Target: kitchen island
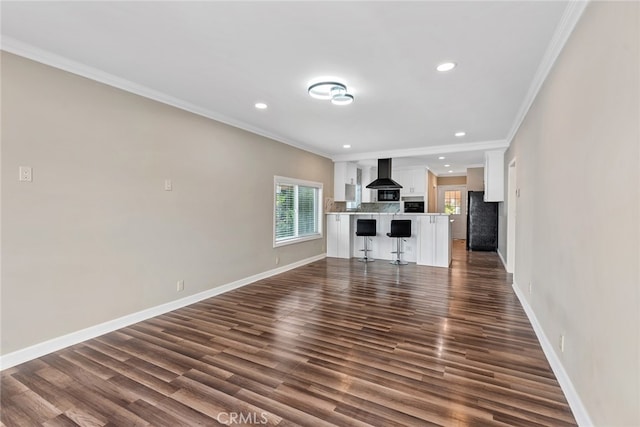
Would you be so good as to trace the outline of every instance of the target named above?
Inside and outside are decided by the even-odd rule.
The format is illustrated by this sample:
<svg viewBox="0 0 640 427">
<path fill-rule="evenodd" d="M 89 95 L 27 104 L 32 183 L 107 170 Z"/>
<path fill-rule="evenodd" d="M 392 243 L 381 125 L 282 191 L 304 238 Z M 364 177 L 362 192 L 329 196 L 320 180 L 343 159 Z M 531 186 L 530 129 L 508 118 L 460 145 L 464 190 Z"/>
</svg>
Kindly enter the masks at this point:
<svg viewBox="0 0 640 427">
<path fill-rule="evenodd" d="M 377 219 L 377 235 L 370 238 L 369 249 L 369 257 L 381 260 L 392 260 L 396 255 L 391 253 L 396 247 L 396 239 L 386 235 L 390 230 L 390 224 L 393 219 L 408 219 L 412 221 L 412 235 L 403 242 L 403 260 L 421 265 L 444 267 L 449 267 L 451 260 L 451 249 L 452 241 L 450 216 L 446 214 L 431 213 L 336 212 L 331 212 L 327 214 L 327 256 L 342 258 L 362 257 L 364 242 L 364 237 L 355 236 L 357 219 Z"/>
</svg>

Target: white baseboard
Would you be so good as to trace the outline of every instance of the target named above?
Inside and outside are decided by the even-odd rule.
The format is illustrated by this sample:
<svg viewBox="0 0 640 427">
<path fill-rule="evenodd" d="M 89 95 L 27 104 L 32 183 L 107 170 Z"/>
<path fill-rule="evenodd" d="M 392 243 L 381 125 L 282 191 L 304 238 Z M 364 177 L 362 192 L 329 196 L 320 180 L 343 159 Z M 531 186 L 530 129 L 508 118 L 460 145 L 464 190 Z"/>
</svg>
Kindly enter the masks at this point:
<svg viewBox="0 0 640 427">
<path fill-rule="evenodd" d="M 564 393 L 578 425 L 582 427 L 590 427 L 594 425 L 587 411 L 569 377 L 561 361 L 543 330 L 526 298 L 515 282 L 512 286 L 534 330 L 546 357 Z"/>
<path fill-rule="evenodd" d="M 505 270 L 506 271 L 508 271 L 507 266 L 507 264 L 504 257 L 499 249 L 497 249 L 497 253 L 502 263 Z"/>
<path fill-rule="evenodd" d="M 134 313 L 81 330 L 48 340 L 20 350 L 0 356 L 0 371 L 28 361 L 96 337 L 153 317 L 160 315 L 241 287 L 249 284 L 325 258 L 327 254 L 321 254 L 291 264 L 267 271 L 220 286 L 189 296 Z"/>
</svg>

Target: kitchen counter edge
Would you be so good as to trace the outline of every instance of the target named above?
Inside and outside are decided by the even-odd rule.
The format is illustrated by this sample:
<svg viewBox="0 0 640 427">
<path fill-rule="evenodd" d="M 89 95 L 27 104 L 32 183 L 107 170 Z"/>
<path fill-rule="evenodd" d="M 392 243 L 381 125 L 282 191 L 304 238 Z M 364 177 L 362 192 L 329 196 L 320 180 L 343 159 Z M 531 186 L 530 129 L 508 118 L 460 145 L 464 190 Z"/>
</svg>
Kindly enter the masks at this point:
<svg viewBox="0 0 640 427">
<path fill-rule="evenodd" d="M 405 213 L 401 212 L 397 213 L 385 212 L 326 212 L 325 215 L 384 215 L 407 216 L 449 216 L 449 214 L 439 213 Z"/>
</svg>

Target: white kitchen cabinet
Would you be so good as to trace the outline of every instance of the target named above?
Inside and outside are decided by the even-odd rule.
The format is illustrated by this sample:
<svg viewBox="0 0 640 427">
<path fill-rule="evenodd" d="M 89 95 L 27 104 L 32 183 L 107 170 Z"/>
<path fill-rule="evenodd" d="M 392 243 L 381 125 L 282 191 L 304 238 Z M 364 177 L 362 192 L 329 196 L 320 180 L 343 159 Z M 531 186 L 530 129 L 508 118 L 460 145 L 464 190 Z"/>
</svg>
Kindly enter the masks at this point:
<svg viewBox="0 0 640 427">
<path fill-rule="evenodd" d="M 345 186 L 347 171 L 346 162 L 334 162 L 334 201 L 345 201 Z"/>
<path fill-rule="evenodd" d="M 367 213 L 353 215 L 345 213 L 328 213 L 327 218 L 327 256 L 341 258 L 362 257 L 363 238 L 355 235 L 357 218 L 376 219 L 377 223 L 377 235 L 371 238 L 369 245 L 370 250 L 369 257 L 381 260 L 391 260 L 395 258 L 395 254 L 390 253 L 396 249 L 396 239 L 387 237 L 386 233 L 390 231 L 391 221 L 395 219 L 410 219 L 412 223 L 412 236 L 403 242 L 403 260 L 429 266 L 448 267 L 451 262 L 451 245 L 452 241 L 451 228 L 448 215 L 411 215 L 401 214 L 393 215 L 381 213 Z"/>
<path fill-rule="evenodd" d="M 351 201 L 355 200 L 355 188 L 357 177 L 357 164 L 350 162 L 334 162 L 334 201 Z M 348 188 L 353 190 L 353 199 L 347 198 Z"/>
<path fill-rule="evenodd" d="M 449 267 L 451 260 L 451 246 L 452 242 L 451 233 L 451 224 L 448 215 L 431 215 L 427 216 L 422 216 L 418 217 L 420 238 L 418 242 L 417 260 L 417 264 L 424 265 L 442 267 Z"/>
<path fill-rule="evenodd" d="M 500 202 L 504 201 L 504 151 L 501 150 L 485 151 L 484 184 L 484 202 Z"/>
<path fill-rule="evenodd" d="M 368 203 L 376 201 L 377 190 L 368 189 L 366 186 L 377 178 L 377 173 L 375 176 L 372 172 L 372 168 L 369 166 L 361 166 L 362 174 L 361 180 L 362 178 L 361 188 L 362 192 L 361 201 L 363 203 Z"/>
<path fill-rule="evenodd" d="M 347 214 L 327 214 L 327 257 L 347 258 L 351 258 L 352 238 L 351 216 Z"/>
<path fill-rule="evenodd" d="M 378 171 L 377 167 L 371 167 L 370 171 L 371 181 L 369 182 L 363 183 L 363 188 L 366 188 L 366 185 L 378 178 Z M 370 192 L 371 202 L 377 202 L 378 200 L 378 190 L 376 189 L 370 189 Z"/>
<path fill-rule="evenodd" d="M 410 194 L 422 195 L 426 195 L 426 185 L 427 173 L 426 168 L 411 169 L 411 181 L 412 185 L 409 190 L 410 190 Z"/>
<path fill-rule="evenodd" d="M 409 175 L 407 170 L 403 169 L 393 169 L 392 171 L 391 178 L 396 182 L 402 186 L 403 188 L 400 189 L 400 194 L 403 195 L 408 189 L 408 183 Z"/>
<path fill-rule="evenodd" d="M 426 190 L 426 168 L 412 168 L 410 169 L 395 169 L 392 173 L 392 179 L 404 187 L 400 191 L 401 196 L 425 196 Z"/>
</svg>

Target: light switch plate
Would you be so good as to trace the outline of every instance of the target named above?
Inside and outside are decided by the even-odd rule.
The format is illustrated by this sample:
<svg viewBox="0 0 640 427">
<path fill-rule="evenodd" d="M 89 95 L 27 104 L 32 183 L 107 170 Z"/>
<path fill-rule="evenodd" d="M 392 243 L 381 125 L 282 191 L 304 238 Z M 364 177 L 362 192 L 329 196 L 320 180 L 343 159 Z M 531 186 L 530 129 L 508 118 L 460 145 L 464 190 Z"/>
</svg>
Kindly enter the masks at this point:
<svg viewBox="0 0 640 427">
<path fill-rule="evenodd" d="M 164 186 L 164 190 L 167 191 L 172 191 L 172 181 L 169 179 L 165 179 Z"/>
</svg>

